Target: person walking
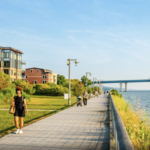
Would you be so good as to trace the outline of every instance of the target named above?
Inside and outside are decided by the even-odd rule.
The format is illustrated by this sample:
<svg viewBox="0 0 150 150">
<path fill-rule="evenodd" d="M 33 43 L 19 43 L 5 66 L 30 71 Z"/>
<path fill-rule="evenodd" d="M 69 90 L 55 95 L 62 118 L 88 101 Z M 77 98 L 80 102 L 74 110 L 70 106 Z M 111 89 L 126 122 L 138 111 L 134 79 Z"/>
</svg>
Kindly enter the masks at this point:
<svg viewBox="0 0 150 150">
<path fill-rule="evenodd" d="M 88 95 L 86 89 L 83 94 L 83 100 L 84 106 L 87 106 L 87 101 Z"/>
<path fill-rule="evenodd" d="M 104 98 L 106 95 L 106 91 L 104 91 Z"/>
<path fill-rule="evenodd" d="M 80 96 L 78 96 L 77 101 L 77 108 L 79 105 L 82 106 L 82 97 Z"/>
<path fill-rule="evenodd" d="M 14 102 L 12 102 L 12 105 L 15 106 L 15 110 L 14 117 L 15 125 L 17 129 L 14 133 L 17 134 L 21 134 L 24 132 L 22 131 L 23 125 L 23 119 L 25 116 L 25 111 L 26 109 L 26 114 L 28 114 L 27 106 L 26 101 L 26 99 L 21 95 L 22 93 L 23 88 L 22 90 L 22 88 L 18 86 L 16 89 L 16 94 L 18 95 L 14 97 Z M 19 117 L 20 125 L 20 129 L 18 123 L 18 119 Z"/>
<path fill-rule="evenodd" d="M 109 96 L 109 91 L 107 89 L 107 96 Z"/>
</svg>

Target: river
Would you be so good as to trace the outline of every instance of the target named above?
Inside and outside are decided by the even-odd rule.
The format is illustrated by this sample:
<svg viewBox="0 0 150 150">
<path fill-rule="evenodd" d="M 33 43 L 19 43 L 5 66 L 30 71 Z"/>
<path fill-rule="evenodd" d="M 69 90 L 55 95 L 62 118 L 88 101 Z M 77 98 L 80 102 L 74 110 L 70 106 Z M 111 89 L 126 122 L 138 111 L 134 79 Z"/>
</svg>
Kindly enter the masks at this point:
<svg viewBox="0 0 150 150">
<path fill-rule="evenodd" d="M 140 109 L 145 109 L 148 114 L 150 114 L 150 91 L 131 91 L 127 92 L 119 92 L 122 93 L 124 98 L 130 102 L 130 104 L 140 104 L 139 107 L 140 105 Z"/>
</svg>

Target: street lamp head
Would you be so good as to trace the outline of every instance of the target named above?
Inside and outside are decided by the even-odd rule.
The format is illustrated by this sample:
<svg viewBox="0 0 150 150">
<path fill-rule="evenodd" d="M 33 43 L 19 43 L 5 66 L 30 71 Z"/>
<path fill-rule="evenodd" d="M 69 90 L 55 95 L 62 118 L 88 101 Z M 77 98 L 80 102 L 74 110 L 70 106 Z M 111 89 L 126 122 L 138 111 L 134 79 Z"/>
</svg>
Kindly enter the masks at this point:
<svg viewBox="0 0 150 150">
<path fill-rule="evenodd" d="M 79 62 L 78 62 L 76 58 L 75 63 L 76 67 L 77 66 Z"/>
<path fill-rule="evenodd" d="M 68 61 L 70 60 L 67 60 L 67 64 L 68 66 L 70 62 Z"/>
</svg>

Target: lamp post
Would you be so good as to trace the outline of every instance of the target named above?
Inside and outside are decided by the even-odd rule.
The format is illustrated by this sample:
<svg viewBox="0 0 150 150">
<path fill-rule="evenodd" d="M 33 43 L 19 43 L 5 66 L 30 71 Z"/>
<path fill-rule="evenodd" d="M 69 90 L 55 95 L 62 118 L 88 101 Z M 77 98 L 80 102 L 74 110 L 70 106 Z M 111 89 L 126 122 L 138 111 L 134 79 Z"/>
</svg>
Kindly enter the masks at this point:
<svg viewBox="0 0 150 150">
<path fill-rule="evenodd" d="M 91 73 L 90 72 L 86 72 L 86 93 L 87 91 L 87 75 L 89 74 L 91 77 Z"/>
<path fill-rule="evenodd" d="M 80 63 L 76 60 L 78 59 L 67 59 L 67 64 L 69 68 L 69 88 L 68 101 L 68 105 L 71 105 L 71 96 L 70 90 L 71 88 L 70 83 L 70 79 L 71 71 L 70 73 L 71 65 L 71 61 L 74 61 L 76 66 L 78 65 L 76 64 Z"/>
<path fill-rule="evenodd" d="M 93 78 L 93 83 L 94 83 L 94 79 L 97 83 L 97 78 Z M 94 90 L 94 85 L 93 86 L 93 92 Z"/>
</svg>

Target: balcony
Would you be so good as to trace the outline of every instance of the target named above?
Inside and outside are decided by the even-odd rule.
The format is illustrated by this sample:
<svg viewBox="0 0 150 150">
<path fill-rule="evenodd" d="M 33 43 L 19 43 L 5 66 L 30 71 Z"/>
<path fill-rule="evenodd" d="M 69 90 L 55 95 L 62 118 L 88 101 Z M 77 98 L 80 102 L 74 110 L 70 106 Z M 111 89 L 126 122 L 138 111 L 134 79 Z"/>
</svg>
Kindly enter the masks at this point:
<svg viewBox="0 0 150 150">
<path fill-rule="evenodd" d="M 26 61 L 22 61 L 21 63 L 22 65 L 26 65 Z"/>
</svg>

